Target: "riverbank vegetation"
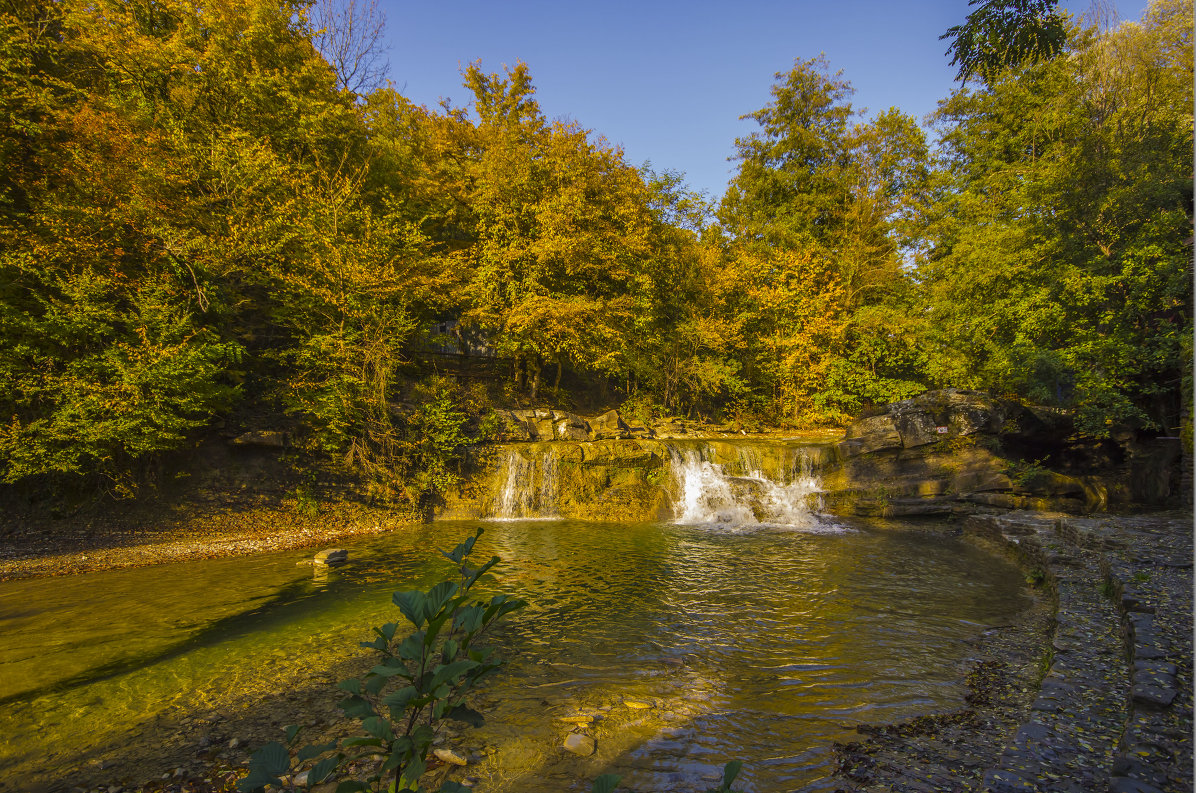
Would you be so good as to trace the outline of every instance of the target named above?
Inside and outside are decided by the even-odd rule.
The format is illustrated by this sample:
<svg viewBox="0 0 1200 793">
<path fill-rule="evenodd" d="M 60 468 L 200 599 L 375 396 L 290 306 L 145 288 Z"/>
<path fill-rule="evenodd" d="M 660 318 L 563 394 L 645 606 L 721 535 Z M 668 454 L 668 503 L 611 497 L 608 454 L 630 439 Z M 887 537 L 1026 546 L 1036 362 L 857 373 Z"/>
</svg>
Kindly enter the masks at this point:
<svg viewBox="0 0 1200 793">
<path fill-rule="evenodd" d="M 369 60 L 371 42 L 332 38 L 303 1 L 220 3 L 10 0 L 0 4 L 0 461 L 4 483 L 28 495 L 92 488 L 132 496 L 206 436 L 255 429 L 286 429 L 296 447 L 364 476 L 378 495 L 413 504 L 455 481 L 460 450 L 489 434 L 489 406 L 547 403 L 577 409 L 625 404 L 653 413 L 762 420 L 791 426 L 841 424 L 864 408 L 942 386 L 978 388 L 1075 411 L 1078 431 L 1100 437 L 1120 428 L 1189 435 L 1192 349 L 1194 20 L 1189 2 L 1154 0 L 1138 24 L 1032 15 L 1034 39 L 1000 30 L 1001 44 L 979 32 L 997 29 L 978 13 L 948 33 L 963 82 L 930 119 L 930 133 L 895 108 L 864 116 L 852 105 L 853 87 L 823 58 L 800 60 L 776 77 L 768 105 L 750 114 L 758 129 L 736 142 L 736 174 L 720 200 L 689 190 L 682 175 L 633 164 L 600 134 L 543 114 L 528 67 L 463 69 L 472 106 L 418 107 L 381 79 Z"/>
</svg>

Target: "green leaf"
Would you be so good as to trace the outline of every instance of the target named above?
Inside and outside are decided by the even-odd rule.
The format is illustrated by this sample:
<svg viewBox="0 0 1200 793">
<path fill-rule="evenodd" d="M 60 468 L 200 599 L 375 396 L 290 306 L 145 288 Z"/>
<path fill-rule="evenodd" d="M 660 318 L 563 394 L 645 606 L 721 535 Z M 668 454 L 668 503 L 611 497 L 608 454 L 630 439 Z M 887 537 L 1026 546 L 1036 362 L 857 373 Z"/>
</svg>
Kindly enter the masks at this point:
<svg viewBox="0 0 1200 793">
<path fill-rule="evenodd" d="M 485 609 L 480 606 L 470 606 L 461 610 L 456 617 L 454 628 L 463 630 L 468 634 L 473 634 L 479 630 L 483 623 L 485 613 Z"/>
<path fill-rule="evenodd" d="M 240 780 L 237 785 L 237 790 L 243 793 L 253 793 L 261 790 L 269 785 L 276 786 L 280 786 L 282 783 L 280 779 L 267 773 L 261 769 L 256 769 L 252 768 L 246 777 Z"/>
<path fill-rule="evenodd" d="M 482 534 L 484 529 L 478 528 L 475 537 L 470 538 L 456 546 L 454 550 L 448 553 L 443 550 L 441 552 L 444 557 L 457 564 L 461 564 L 464 558 L 469 555 L 477 540 Z"/>
<path fill-rule="evenodd" d="M 378 716 L 365 719 L 362 723 L 363 729 L 370 735 L 385 741 L 391 740 L 394 736 L 389 722 Z"/>
<path fill-rule="evenodd" d="M 363 782 L 356 780 L 346 780 L 339 783 L 334 793 L 369 793 L 370 789 L 368 785 Z"/>
<path fill-rule="evenodd" d="M 424 604 L 424 617 L 427 622 L 440 614 L 457 590 L 458 584 L 452 581 L 443 581 L 436 585 L 428 591 Z"/>
<path fill-rule="evenodd" d="M 337 745 L 336 741 L 332 741 L 321 745 L 311 745 L 303 747 L 297 754 L 297 763 L 302 763 L 308 760 L 319 756 L 324 753 L 335 749 Z"/>
<path fill-rule="evenodd" d="M 370 670 L 371 674 L 385 678 L 408 673 L 408 669 L 406 665 L 392 663 L 394 664 L 383 664 L 375 666 Z"/>
<path fill-rule="evenodd" d="M 289 746 L 295 741 L 301 729 L 299 725 L 288 725 L 285 730 L 286 740 Z"/>
<path fill-rule="evenodd" d="M 324 782 L 338 766 L 341 758 L 334 756 L 325 759 L 319 762 L 310 770 L 308 780 L 309 787 Z"/>
<path fill-rule="evenodd" d="M 433 679 L 429 687 L 436 690 L 442 684 L 451 682 L 459 678 L 469 671 L 479 666 L 479 663 L 470 659 L 461 659 L 448 664 L 436 667 Z"/>
<path fill-rule="evenodd" d="M 457 705 L 446 712 L 445 716 L 450 719 L 466 723 L 473 727 L 482 727 L 484 723 L 484 717 L 478 712 L 464 705 Z"/>
<path fill-rule="evenodd" d="M 472 789 L 460 783 L 450 780 L 446 780 L 439 789 L 439 793 L 471 793 Z"/>
<path fill-rule="evenodd" d="M 723 789 L 728 790 L 730 789 L 734 781 L 740 772 L 743 764 L 741 760 L 729 761 L 724 767 L 723 774 Z"/>
<path fill-rule="evenodd" d="M 411 787 L 418 781 L 425 771 L 426 763 L 425 758 L 419 755 L 411 758 L 401 773 L 401 781 Z"/>
<path fill-rule="evenodd" d="M 414 751 L 414 746 L 411 738 L 405 736 L 401 736 L 393 743 L 391 751 L 387 760 L 380 768 L 382 773 L 387 773 L 408 763 Z"/>
<path fill-rule="evenodd" d="M 337 687 L 352 694 L 361 694 L 361 682 L 357 679 L 349 679 L 338 682 Z"/>
<path fill-rule="evenodd" d="M 290 768 L 290 757 L 286 748 L 280 742 L 272 742 L 265 745 L 252 754 L 250 760 L 252 768 L 257 767 L 273 775 L 281 775 Z"/>
<path fill-rule="evenodd" d="M 339 704 L 343 711 L 348 717 L 357 718 L 362 718 L 379 715 L 374 710 L 369 701 L 360 696 L 355 696 L 342 700 Z"/>
<path fill-rule="evenodd" d="M 423 657 L 424 651 L 424 636 L 420 633 L 413 633 L 404 639 L 397 648 L 397 655 L 401 658 L 408 661 L 418 661 Z"/>
<path fill-rule="evenodd" d="M 617 786 L 621 778 L 618 774 L 605 774 L 596 778 L 593 782 L 592 793 L 613 793 Z"/>
<path fill-rule="evenodd" d="M 390 707 L 401 708 L 405 707 L 413 700 L 417 698 L 418 693 L 415 687 L 411 686 L 407 686 L 396 690 L 385 696 L 382 701 L 384 705 Z"/>
<path fill-rule="evenodd" d="M 478 568 L 472 571 L 467 577 L 464 583 L 463 589 L 464 591 L 471 588 L 484 573 L 501 561 L 499 556 L 493 556 L 490 560 Z"/>
<path fill-rule="evenodd" d="M 393 593 L 393 602 L 416 628 L 421 628 L 426 619 L 426 594 L 416 590 Z"/>
</svg>

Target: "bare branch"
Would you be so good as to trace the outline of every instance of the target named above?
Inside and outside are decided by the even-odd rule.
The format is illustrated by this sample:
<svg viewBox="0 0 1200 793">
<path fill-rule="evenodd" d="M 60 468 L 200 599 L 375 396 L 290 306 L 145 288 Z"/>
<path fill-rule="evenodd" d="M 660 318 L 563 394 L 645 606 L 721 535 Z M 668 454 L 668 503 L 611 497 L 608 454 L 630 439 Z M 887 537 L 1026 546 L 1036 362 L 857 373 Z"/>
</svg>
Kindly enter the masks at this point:
<svg viewBox="0 0 1200 793">
<path fill-rule="evenodd" d="M 315 0 L 310 10 L 310 20 L 314 29 L 312 43 L 334 70 L 340 88 L 359 94 L 365 94 L 386 86 L 389 63 L 386 58 L 385 15 L 377 0 Z"/>
</svg>

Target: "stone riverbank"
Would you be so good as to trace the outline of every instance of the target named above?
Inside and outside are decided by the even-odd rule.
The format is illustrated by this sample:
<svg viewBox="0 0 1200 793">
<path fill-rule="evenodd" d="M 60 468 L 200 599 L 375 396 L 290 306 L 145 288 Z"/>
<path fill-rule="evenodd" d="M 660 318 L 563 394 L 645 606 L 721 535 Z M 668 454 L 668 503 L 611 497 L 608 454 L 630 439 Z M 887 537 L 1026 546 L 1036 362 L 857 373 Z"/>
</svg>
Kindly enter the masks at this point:
<svg viewBox="0 0 1200 793">
<path fill-rule="evenodd" d="M 1188 793 L 1194 789 L 1194 516 L 1190 511 L 1127 516 L 1074 517 L 1029 513 L 969 517 L 962 530 L 982 542 L 996 544 L 1019 556 L 1033 581 L 1045 586 L 1051 619 L 1033 612 L 1021 625 L 1000 629 L 982 642 L 967 678 L 969 692 L 963 710 L 884 727 L 860 727 L 864 740 L 837 748 L 837 775 L 846 781 L 845 791 L 979 791 L 991 793 Z M 1040 642 L 1035 634 L 1040 623 L 1047 629 Z"/>
</svg>

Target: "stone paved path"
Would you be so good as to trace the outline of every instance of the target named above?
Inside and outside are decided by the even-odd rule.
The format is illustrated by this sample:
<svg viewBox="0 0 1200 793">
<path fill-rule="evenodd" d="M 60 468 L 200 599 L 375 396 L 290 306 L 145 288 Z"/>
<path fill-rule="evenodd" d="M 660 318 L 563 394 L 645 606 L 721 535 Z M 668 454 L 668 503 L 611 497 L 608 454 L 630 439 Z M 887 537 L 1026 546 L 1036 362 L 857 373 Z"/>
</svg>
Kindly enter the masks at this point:
<svg viewBox="0 0 1200 793">
<path fill-rule="evenodd" d="M 1178 512 L 1136 516 L 1069 517 L 1030 513 L 970 517 L 964 531 L 1013 550 L 1036 575 L 1044 576 L 1055 607 L 1053 632 L 1043 658 L 1040 679 L 1026 680 L 1034 689 L 1023 699 L 1010 693 L 1002 700 L 1023 702 L 1023 720 L 993 719 L 1008 712 L 987 701 L 954 715 L 959 725 L 968 719 L 992 719 L 996 728 L 1008 730 L 1006 739 L 994 746 L 980 734 L 964 752 L 954 745 L 952 728 L 921 731 L 904 726 L 870 740 L 842 766 L 858 791 L 984 791 L 988 793 L 1189 793 L 1193 790 L 1194 726 L 1194 515 Z M 937 754 L 947 751 L 970 758 L 956 767 Z M 1021 675 L 1012 674 L 1012 685 L 1022 685 Z"/>
</svg>

